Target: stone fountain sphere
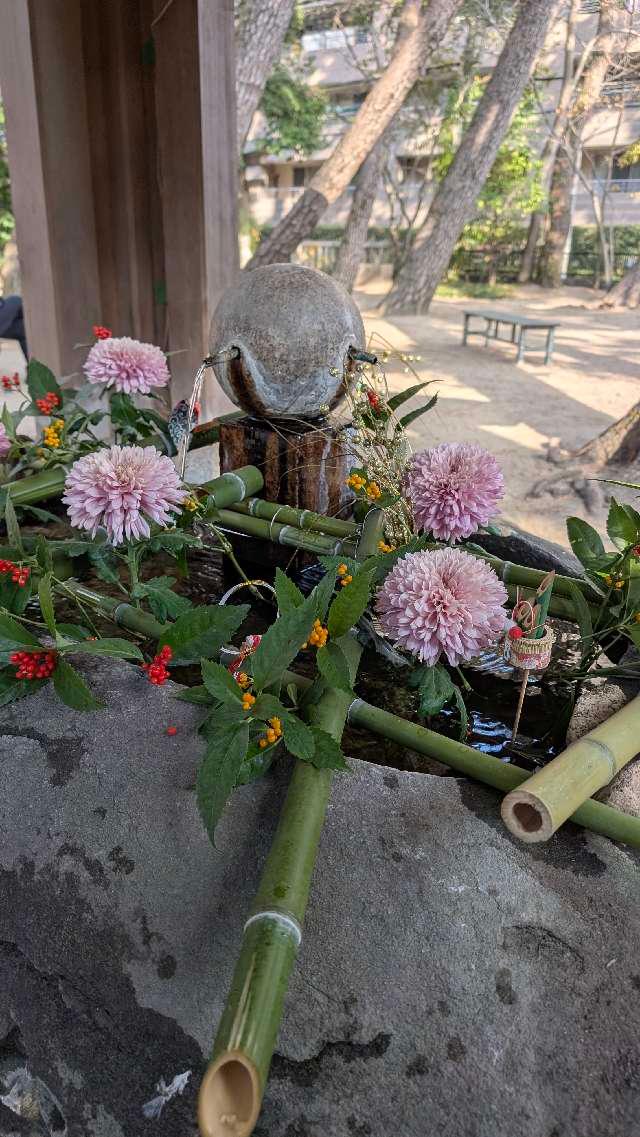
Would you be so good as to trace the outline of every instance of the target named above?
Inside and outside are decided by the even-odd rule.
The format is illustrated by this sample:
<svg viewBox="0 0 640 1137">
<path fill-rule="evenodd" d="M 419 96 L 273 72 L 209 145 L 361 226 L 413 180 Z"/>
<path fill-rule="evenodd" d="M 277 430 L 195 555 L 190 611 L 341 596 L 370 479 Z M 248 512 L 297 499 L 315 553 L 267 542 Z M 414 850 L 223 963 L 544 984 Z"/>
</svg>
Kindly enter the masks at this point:
<svg viewBox="0 0 640 1137">
<path fill-rule="evenodd" d="M 289 263 L 279 263 L 244 272 L 237 283 L 223 294 L 212 318 L 209 341 L 210 355 L 237 346 L 241 357 L 214 366 L 222 387 L 234 403 L 249 413 L 259 417 L 318 417 L 337 404 L 345 392 L 344 374 L 354 368 L 347 352 L 351 348 L 365 350 L 365 332 L 358 308 L 346 290 L 329 276 L 313 268 Z"/>
</svg>

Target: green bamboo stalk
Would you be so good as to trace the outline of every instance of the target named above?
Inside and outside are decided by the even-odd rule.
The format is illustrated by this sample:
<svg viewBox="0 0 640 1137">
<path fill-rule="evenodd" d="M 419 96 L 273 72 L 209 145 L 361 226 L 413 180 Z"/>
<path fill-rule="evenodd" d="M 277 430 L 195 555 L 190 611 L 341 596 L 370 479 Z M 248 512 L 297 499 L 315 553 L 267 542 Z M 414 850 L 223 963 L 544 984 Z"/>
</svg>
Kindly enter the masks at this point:
<svg viewBox="0 0 640 1137">
<path fill-rule="evenodd" d="M 503 802 L 501 810 L 502 818 L 509 831 L 524 842 L 535 843 L 548 840 L 557 830 L 582 804 L 610 782 L 615 775 L 638 753 L 640 730 L 640 696 L 639 695 L 607 720 L 577 740 L 528 780 L 526 789 L 517 788 L 508 793 Z"/>
<path fill-rule="evenodd" d="M 0 484 L 0 499 L 10 492 L 13 505 L 27 505 L 61 496 L 68 471 L 66 467 L 55 466 L 12 482 Z M 192 435 L 189 449 L 194 450 L 219 441 L 220 425 L 226 422 L 233 422 L 245 417 L 241 412 L 232 412 L 209 422 L 196 429 Z M 258 492 L 263 483 L 258 487 L 247 492 L 253 493 Z M 153 444 L 152 438 L 147 444 Z"/>
<path fill-rule="evenodd" d="M 295 526 L 281 524 L 273 520 L 269 521 L 257 517 L 245 515 L 230 509 L 221 509 L 218 522 L 223 528 L 250 536 L 320 555 L 332 555 L 336 554 L 354 556 L 356 547 L 353 540 L 328 537 L 318 533 L 299 529 Z"/>
<path fill-rule="evenodd" d="M 198 1115 L 201 1137 L 249 1137 L 257 1121 L 282 1014 L 289 977 L 296 958 L 319 841 L 331 789 L 332 771 L 297 762 L 253 906 L 248 918 L 227 1004 L 215 1040 L 212 1059 L 200 1087 Z M 308 719 L 340 741 L 351 698 L 347 693 L 329 688 L 308 712 Z M 347 639 L 343 647 L 354 681 L 361 650 L 355 639 Z"/>
<path fill-rule="evenodd" d="M 298 509 L 257 498 L 251 498 L 233 506 L 232 511 L 270 521 L 275 519 L 284 525 L 292 525 L 302 530 L 311 530 L 324 535 L 342 538 L 356 537 L 360 531 L 360 527 L 357 523 L 319 514 L 306 509 Z"/>
<path fill-rule="evenodd" d="M 75 580 L 67 580 L 56 588 L 63 595 L 70 596 L 111 619 L 118 625 L 146 638 L 153 639 L 159 638 L 169 625 L 160 623 L 150 614 L 116 598 L 104 596 L 92 590 Z"/>
<path fill-rule="evenodd" d="M 348 721 L 351 725 L 359 727 L 440 762 L 466 775 L 506 793 L 537 776 L 515 765 L 507 764 L 492 756 L 372 705 L 357 698 L 349 709 Z M 570 819 L 583 827 L 617 841 L 640 848 L 640 818 L 626 814 L 613 807 L 597 801 L 586 800 L 573 811 Z M 306 690 L 312 681 L 287 670 L 283 682 L 294 685 Z"/>
</svg>

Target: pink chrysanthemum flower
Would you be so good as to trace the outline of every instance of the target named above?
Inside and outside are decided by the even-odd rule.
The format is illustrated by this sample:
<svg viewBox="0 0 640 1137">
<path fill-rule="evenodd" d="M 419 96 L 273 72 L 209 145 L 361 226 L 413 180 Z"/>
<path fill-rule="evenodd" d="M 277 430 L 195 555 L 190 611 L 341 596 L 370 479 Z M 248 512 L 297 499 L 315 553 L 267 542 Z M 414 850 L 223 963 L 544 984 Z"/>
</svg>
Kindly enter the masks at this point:
<svg viewBox="0 0 640 1137">
<path fill-rule="evenodd" d="M 163 526 L 169 522 L 171 512 L 176 510 L 188 495 L 180 485 L 179 477 L 172 461 L 151 447 L 113 445 L 109 448 L 91 453 L 77 460 L 66 477 L 64 499 L 73 526 L 88 530 L 93 538 L 101 525 L 106 529 L 108 540 L 113 544 L 119 544 L 125 539 L 138 539 L 150 536 L 149 520 Z"/>
<path fill-rule="evenodd" d="M 376 596 L 376 606 L 383 632 L 398 646 L 407 650 L 429 665 L 436 664 L 442 652 L 452 666 L 468 660 L 497 641 L 504 629 L 507 617 L 503 605 L 507 599 L 506 589 L 488 564 L 459 549 L 448 548 L 439 550 L 410 553 L 399 560 L 384 581 Z"/>
<path fill-rule="evenodd" d="M 148 394 L 153 388 L 166 386 L 170 377 L 165 355 L 159 347 L 127 337 L 112 337 L 105 339 L 100 339 L 92 346 L 84 365 L 84 371 L 89 382 L 113 387 L 116 391 L 128 394 Z"/>
<path fill-rule="evenodd" d="M 0 460 L 6 456 L 11 447 L 11 441 L 8 436 L 4 425 L 0 422 Z"/>
<path fill-rule="evenodd" d="M 412 506 L 415 521 L 419 530 L 432 533 L 437 540 L 458 539 L 471 536 L 482 525 L 487 523 L 504 493 L 504 481 L 499 465 L 492 455 L 481 447 L 465 443 L 459 444 L 444 443 L 433 448 L 416 453 L 408 462 L 404 482 L 404 490 Z"/>
</svg>

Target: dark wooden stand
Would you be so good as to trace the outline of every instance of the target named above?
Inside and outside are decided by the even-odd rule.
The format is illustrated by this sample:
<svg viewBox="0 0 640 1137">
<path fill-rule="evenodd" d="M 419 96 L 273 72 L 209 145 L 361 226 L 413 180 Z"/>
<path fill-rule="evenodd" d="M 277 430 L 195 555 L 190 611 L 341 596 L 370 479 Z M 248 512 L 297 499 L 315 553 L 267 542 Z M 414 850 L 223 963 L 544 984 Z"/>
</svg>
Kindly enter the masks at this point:
<svg viewBox="0 0 640 1137">
<path fill-rule="evenodd" d="M 220 468 L 223 473 L 248 464 L 255 465 L 262 471 L 265 483 L 261 496 L 268 500 L 332 516 L 349 517 L 353 494 L 345 484 L 352 462 L 343 440 L 337 439 L 335 429 L 319 420 L 315 425 L 287 420 L 268 420 L 247 417 L 237 422 L 222 424 L 220 430 Z M 256 563 L 282 564 L 291 562 L 292 549 L 247 539 L 242 542 L 242 554 Z M 301 565 L 313 559 L 305 554 L 296 554 Z"/>
</svg>

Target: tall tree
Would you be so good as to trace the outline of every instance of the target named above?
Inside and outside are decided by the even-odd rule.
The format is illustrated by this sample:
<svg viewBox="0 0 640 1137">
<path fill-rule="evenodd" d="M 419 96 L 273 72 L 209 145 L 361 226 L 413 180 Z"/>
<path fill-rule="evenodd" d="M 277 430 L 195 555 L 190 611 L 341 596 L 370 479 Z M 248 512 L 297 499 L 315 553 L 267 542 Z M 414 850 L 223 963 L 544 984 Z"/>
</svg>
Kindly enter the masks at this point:
<svg viewBox="0 0 640 1137">
<path fill-rule="evenodd" d="M 599 305 L 600 308 L 624 307 L 635 308 L 640 307 L 640 263 L 630 268 L 625 274 L 607 293 Z"/>
<path fill-rule="evenodd" d="M 577 81 L 575 62 L 576 38 L 576 26 L 581 6 L 581 0 L 570 0 L 566 20 L 563 72 L 562 81 L 551 130 L 545 142 L 541 157 L 542 165 L 540 179 L 542 189 L 547 196 L 549 191 L 557 154 L 566 128 L 569 112 Z M 534 266 L 536 249 L 541 235 L 546 213 L 545 209 L 537 209 L 531 214 L 526 245 L 518 278 L 519 283 L 525 283 L 531 280 Z"/>
<path fill-rule="evenodd" d="M 290 24 L 296 0 L 239 0 L 236 4 L 236 85 L 238 154 L 241 154 L 254 115 L 260 103 L 267 80 L 280 56 L 284 40 Z"/>
<path fill-rule="evenodd" d="M 359 267 L 363 259 L 370 220 L 379 186 L 380 186 L 387 157 L 386 135 L 382 137 L 365 160 L 358 173 L 350 212 L 339 249 L 334 276 L 350 293 L 354 286 Z"/>
<path fill-rule="evenodd" d="M 301 240 L 311 232 L 328 206 L 341 196 L 404 102 L 430 55 L 441 43 L 453 17 L 461 6 L 462 0 L 430 0 L 422 13 L 420 0 L 405 0 L 402 17 L 409 27 L 408 33 L 397 46 L 387 67 L 372 87 L 350 126 L 342 136 L 330 157 L 324 162 L 292 209 L 261 243 L 247 267 L 254 268 L 264 264 L 288 260 Z"/>
<path fill-rule="evenodd" d="M 612 60 L 615 42 L 616 14 L 620 13 L 619 0 L 600 0 L 598 30 L 592 57 L 575 89 L 575 98 L 566 119 L 562 144 L 557 148 L 549 192 L 549 224 L 541 259 L 540 282 L 544 287 L 555 288 L 561 285 L 564 255 L 571 231 L 572 221 L 572 187 L 577 166 L 581 159 L 581 145 L 589 115 L 599 100 L 604 82 Z"/>
<path fill-rule="evenodd" d="M 453 160 L 433 199 L 426 222 L 386 302 L 386 311 L 409 310 L 426 311 L 445 271 L 462 230 L 473 214 L 476 200 L 488 176 L 514 112 L 522 96 L 556 9 L 556 0 L 522 0 L 516 18 L 469 127 L 465 133 Z"/>
</svg>

